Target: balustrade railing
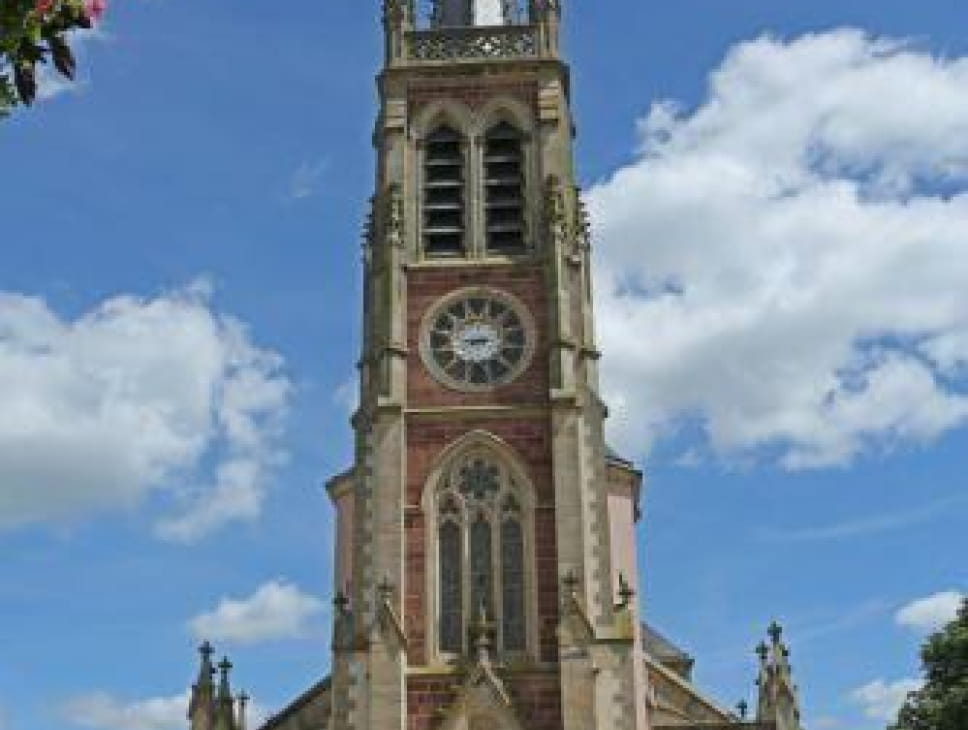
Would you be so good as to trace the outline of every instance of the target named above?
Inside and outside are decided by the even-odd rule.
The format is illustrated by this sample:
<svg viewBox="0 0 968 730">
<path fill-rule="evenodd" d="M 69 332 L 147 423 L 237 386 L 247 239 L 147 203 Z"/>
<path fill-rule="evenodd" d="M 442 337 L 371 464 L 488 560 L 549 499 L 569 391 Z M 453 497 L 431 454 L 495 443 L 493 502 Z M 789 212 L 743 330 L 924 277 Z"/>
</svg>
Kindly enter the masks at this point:
<svg viewBox="0 0 968 730">
<path fill-rule="evenodd" d="M 503 25 L 505 26 L 453 28 L 412 31 L 406 35 L 406 55 L 408 60 L 429 62 L 446 61 L 507 59 L 536 57 L 539 52 L 538 30 L 535 25 Z"/>
</svg>

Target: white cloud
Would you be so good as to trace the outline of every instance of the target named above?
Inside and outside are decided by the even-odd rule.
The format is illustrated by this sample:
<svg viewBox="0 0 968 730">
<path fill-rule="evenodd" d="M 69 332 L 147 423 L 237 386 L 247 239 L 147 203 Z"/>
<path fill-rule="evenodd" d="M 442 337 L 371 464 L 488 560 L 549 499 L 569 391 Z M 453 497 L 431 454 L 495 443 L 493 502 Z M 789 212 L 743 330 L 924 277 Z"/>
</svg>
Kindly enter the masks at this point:
<svg viewBox="0 0 968 730">
<path fill-rule="evenodd" d="M 270 581 L 259 588 L 250 597 L 242 599 L 223 598 L 213 611 L 204 613 L 192 619 L 188 624 L 192 633 L 198 640 L 231 641 L 246 644 L 265 641 L 301 637 L 309 631 L 311 619 L 323 611 L 323 602 L 317 598 L 305 593 L 295 586 L 282 581 Z"/>
<path fill-rule="evenodd" d="M 289 197 L 293 200 L 300 200 L 311 197 L 316 193 L 320 182 L 326 170 L 327 164 L 324 160 L 313 162 L 303 161 L 290 178 Z"/>
<path fill-rule="evenodd" d="M 233 520 L 251 520 L 258 516 L 273 466 L 281 457 L 277 443 L 289 389 L 279 356 L 255 346 L 241 322 L 212 311 L 205 286 L 200 285 L 148 300 L 127 296 L 115 297 L 71 321 L 62 319 L 41 299 L 0 292 L 0 508 L 0 529 L 41 522 L 77 520 L 94 513 L 135 506 L 152 493 L 166 494 L 178 509 L 158 524 L 162 537 L 188 541 Z"/>
<path fill-rule="evenodd" d="M 735 47 L 712 77 L 708 98 L 692 114 L 662 102 L 641 122 L 642 148 L 638 159 L 589 191 L 589 201 L 599 234 L 597 298 L 607 398 L 613 407 L 612 437 L 628 451 L 692 424 L 701 424 L 712 452 L 726 458 L 767 458 L 792 469 L 843 465 L 870 451 L 930 441 L 968 422 L 968 153 L 968 59 L 938 59 L 894 41 L 874 40 L 855 30 L 839 30 L 786 42 L 767 37 Z"/>
<path fill-rule="evenodd" d="M 953 590 L 935 594 L 909 603 L 897 611 L 895 619 L 899 625 L 925 632 L 932 632 L 942 628 L 956 618 L 960 607 L 965 599 L 965 594 L 958 591 Z"/>
<path fill-rule="evenodd" d="M 189 690 L 179 695 L 132 701 L 121 700 L 106 692 L 94 692 L 71 699 L 62 709 L 62 714 L 67 721 L 76 726 L 101 730 L 184 730 L 191 694 Z M 249 727 L 260 727 L 268 717 L 265 707 L 251 700 L 246 711 Z"/>
<path fill-rule="evenodd" d="M 334 392 L 332 398 L 334 403 L 351 416 L 359 407 L 359 379 L 358 375 L 354 374 L 338 386 Z"/>
<path fill-rule="evenodd" d="M 808 725 L 812 728 L 816 728 L 816 730 L 833 730 L 844 726 L 844 722 L 839 718 L 831 716 L 822 716 L 811 721 Z"/>
<path fill-rule="evenodd" d="M 184 730 L 191 693 L 187 692 L 171 697 L 161 697 L 129 702 L 122 701 L 107 693 L 98 692 L 80 696 L 69 701 L 63 709 L 63 715 L 68 722 L 77 726 L 102 730 Z"/>
<path fill-rule="evenodd" d="M 58 72 L 52 64 L 38 64 L 37 69 L 37 99 L 41 101 L 48 100 L 66 93 L 78 93 L 84 90 L 88 85 L 88 46 L 94 42 L 105 42 L 111 37 L 99 28 L 73 30 L 68 36 L 68 40 L 74 54 L 77 64 L 77 74 L 74 80 L 70 80 Z"/>
<path fill-rule="evenodd" d="M 850 697 L 853 702 L 861 707 L 865 715 L 870 718 L 890 722 L 896 721 L 899 710 L 910 693 L 921 688 L 921 682 L 915 679 L 903 679 L 890 683 L 880 678 L 851 692 Z"/>
</svg>

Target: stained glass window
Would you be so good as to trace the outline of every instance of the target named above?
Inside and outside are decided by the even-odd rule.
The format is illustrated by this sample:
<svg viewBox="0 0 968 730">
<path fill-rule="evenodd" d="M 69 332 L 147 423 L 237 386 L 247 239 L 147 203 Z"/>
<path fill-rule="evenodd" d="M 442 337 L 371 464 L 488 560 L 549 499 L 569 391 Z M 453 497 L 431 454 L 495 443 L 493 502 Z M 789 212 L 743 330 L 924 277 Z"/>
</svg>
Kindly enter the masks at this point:
<svg viewBox="0 0 968 730">
<path fill-rule="evenodd" d="M 439 534 L 440 615 L 440 650 L 447 652 L 460 652 L 462 648 L 463 624 L 462 595 L 462 565 L 461 528 L 452 521 L 447 521 L 440 527 Z"/>
<path fill-rule="evenodd" d="M 501 537 L 501 556 L 503 591 L 503 635 L 504 649 L 508 651 L 522 651 L 526 648 L 524 603 L 525 595 L 523 531 L 518 517 L 510 516 L 503 522 Z"/>
<path fill-rule="evenodd" d="M 487 617 L 498 629 L 494 647 L 497 653 L 527 651 L 527 595 L 529 562 L 525 553 L 526 531 L 532 516 L 524 506 L 521 485 L 515 481 L 501 461 L 485 453 L 477 452 L 469 455 L 453 465 L 437 497 L 439 607 L 439 649 L 446 654 L 469 650 L 468 639 L 473 623 L 478 620 L 482 606 L 486 609 Z"/>
<path fill-rule="evenodd" d="M 471 527 L 471 582 L 472 610 L 475 616 L 483 603 L 489 614 L 493 616 L 492 593 L 493 589 L 492 568 L 492 548 L 491 525 L 481 514 Z"/>
<path fill-rule="evenodd" d="M 460 489 L 465 495 L 472 496 L 480 502 L 492 494 L 498 492 L 500 487 L 499 470 L 495 465 L 487 463 L 481 459 L 477 459 L 460 469 L 461 484 Z"/>
</svg>

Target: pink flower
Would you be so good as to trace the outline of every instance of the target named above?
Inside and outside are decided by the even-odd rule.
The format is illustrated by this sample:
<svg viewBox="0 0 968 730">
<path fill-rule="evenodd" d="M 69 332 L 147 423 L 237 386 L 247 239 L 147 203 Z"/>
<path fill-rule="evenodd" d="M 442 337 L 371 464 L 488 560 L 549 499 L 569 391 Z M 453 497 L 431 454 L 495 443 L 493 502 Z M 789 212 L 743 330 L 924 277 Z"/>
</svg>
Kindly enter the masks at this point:
<svg viewBox="0 0 968 730">
<path fill-rule="evenodd" d="M 85 15 L 93 22 L 98 21 L 107 9 L 107 0 L 85 0 Z"/>
<path fill-rule="evenodd" d="M 54 4 L 54 0 L 37 0 L 35 8 L 38 14 L 43 15 L 47 14 L 52 8 Z"/>
</svg>

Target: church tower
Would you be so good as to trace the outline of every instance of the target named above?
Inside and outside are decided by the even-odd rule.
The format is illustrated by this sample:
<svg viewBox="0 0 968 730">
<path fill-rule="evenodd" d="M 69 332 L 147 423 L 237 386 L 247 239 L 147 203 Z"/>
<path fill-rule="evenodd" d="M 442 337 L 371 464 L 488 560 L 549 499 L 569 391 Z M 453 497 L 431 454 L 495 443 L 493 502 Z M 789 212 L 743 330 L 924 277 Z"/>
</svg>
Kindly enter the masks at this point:
<svg viewBox="0 0 968 730">
<path fill-rule="evenodd" d="M 436 0 L 426 12 L 410 0 L 384 0 L 386 60 L 379 78 L 380 109 L 373 138 L 377 155 L 375 195 L 365 238 L 364 329 L 354 467 L 327 486 L 338 513 L 333 673 L 328 690 L 329 730 L 647 730 L 648 681 L 638 614 L 635 540 L 641 476 L 630 464 L 606 450 L 592 309 L 589 228 L 575 178 L 569 70 L 559 51 L 560 0 Z"/>
<path fill-rule="evenodd" d="M 570 71 L 558 48 L 562 0 L 421 0 L 382 0 L 386 60 L 378 79 L 380 106 L 373 137 L 377 160 L 375 190 L 364 236 L 363 343 L 359 365 L 361 402 L 354 416 L 355 464 L 326 485 L 337 514 L 331 673 L 263 722 L 264 730 L 801 730 L 799 696 L 779 624 L 770 628 L 771 643 L 759 646 L 759 697 L 752 721 L 745 698 L 733 713 L 692 684 L 694 658 L 639 618 L 636 536 L 643 475 L 606 446 L 593 312 L 590 226 L 575 179 Z M 245 730 L 249 696 L 232 697 L 228 659 L 213 667 L 213 648 L 205 643 L 188 713 L 190 730 Z"/>
</svg>

